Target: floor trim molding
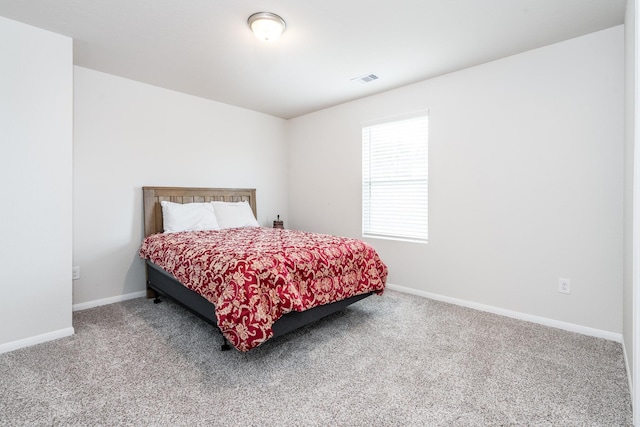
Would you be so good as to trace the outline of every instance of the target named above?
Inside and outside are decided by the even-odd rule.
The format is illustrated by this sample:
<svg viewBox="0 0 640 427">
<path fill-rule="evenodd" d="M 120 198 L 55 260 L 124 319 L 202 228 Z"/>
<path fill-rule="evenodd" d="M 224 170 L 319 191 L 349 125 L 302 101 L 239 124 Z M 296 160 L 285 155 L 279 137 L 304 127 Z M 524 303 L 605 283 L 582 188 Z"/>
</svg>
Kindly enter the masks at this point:
<svg viewBox="0 0 640 427">
<path fill-rule="evenodd" d="M 73 306 L 73 311 L 80 311 L 100 306 L 124 301 L 132 299 L 146 296 L 146 290 L 137 292 L 96 300 L 75 304 Z"/>
<path fill-rule="evenodd" d="M 632 372 L 630 368 L 629 358 L 628 360 L 627 353 L 625 343 L 624 336 L 623 336 L 621 344 L 622 344 L 623 354 L 625 366 L 625 370 L 626 370 L 629 387 L 630 394 L 632 402 L 633 402 L 634 394 L 633 383 Z"/>
<path fill-rule="evenodd" d="M 496 307 L 432 293 L 387 283 L 387 288 L 401 292 L 448 303 L 513 318 L 573 332 L 622 343 L 622 334 L 602 330 L 542 317 Z"/>
<path fill-rule="evenodd" d="M 2 344 L 0 344 L 0 354 L 43 343 L 74 335 L 75 332 L 73 327 L 72 327 L 62 329 L 38 335 Z"/>
</svg>

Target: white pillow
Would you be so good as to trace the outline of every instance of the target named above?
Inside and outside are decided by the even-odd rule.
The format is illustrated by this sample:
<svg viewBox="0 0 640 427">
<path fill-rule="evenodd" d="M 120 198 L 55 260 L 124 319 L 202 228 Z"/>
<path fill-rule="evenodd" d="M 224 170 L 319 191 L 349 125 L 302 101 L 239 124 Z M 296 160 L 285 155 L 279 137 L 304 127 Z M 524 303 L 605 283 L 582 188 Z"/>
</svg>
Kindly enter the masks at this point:
<svg viewBox="0 0 640 427">
<path fill-rule="evenodd" d="M 211 203 L 220 228 L 224 229 L 228 228 L 249 227 L 260 227 L 249 204 L 245 201 L 241 202 L 227 202 L 213 201 Z"/>
<path fill-rule="evenodd" d="M 218 230 L 220 229 L 214 213 L 213 206 L 209 203 L 188 203 L 182 204 L 165 201 L 161 201 L 163 217 L 163 224 L 164 232 L 168 233 L 184 231 L 211 230 Z"/>
</svg>

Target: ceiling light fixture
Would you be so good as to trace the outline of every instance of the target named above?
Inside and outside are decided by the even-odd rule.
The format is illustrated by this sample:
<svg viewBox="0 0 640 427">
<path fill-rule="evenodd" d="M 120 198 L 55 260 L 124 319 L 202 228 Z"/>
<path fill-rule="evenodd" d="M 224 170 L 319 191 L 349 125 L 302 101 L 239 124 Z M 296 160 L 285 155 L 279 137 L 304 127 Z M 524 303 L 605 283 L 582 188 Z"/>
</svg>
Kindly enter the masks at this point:
<svg viewBox="0 0 640 427">
<path fill-rule="evenodd" d="M 267 41 L 272 41 L 280 37 L 286 28 L 286 23 L 281 17 L 273 13 L 267 12 L 259 12 L 251 15 L 247 21 L 250 28 L 259 39 Z"/>
</svg>

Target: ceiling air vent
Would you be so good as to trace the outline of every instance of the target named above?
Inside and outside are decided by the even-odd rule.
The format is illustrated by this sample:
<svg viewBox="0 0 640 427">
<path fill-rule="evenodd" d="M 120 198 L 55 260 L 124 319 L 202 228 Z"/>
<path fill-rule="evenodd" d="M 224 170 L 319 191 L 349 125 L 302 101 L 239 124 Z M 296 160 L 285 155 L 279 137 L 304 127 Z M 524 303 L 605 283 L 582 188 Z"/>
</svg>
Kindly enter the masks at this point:
<svg viewBox="0 0 640 427">
<path fill-rule="evenodd" d="M 355 83 L 364 84 L 369 83 L 378 79 L 379 77 L 374 74 L 369 74 L 361 76 L 354 78 L 350 80 Z"/>
</svg>

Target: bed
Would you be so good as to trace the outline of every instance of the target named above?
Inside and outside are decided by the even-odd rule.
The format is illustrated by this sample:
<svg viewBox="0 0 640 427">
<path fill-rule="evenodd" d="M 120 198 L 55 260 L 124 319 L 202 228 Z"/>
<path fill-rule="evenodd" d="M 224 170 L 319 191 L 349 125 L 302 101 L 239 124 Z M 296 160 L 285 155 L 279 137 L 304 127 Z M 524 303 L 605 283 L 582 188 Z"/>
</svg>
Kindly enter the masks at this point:
<svg viewBox="0 0 640 427">
<path fill-rule="evenodd" d="M 299 231 L 255 226 L 169 233 L 163 233 L 164 229 L 162 204 L 207 204 L 248 205 L 254 221 L 256 216 L 256 189 L 157 187 L 143 187 L 145 238 L 141 246 L 140 255 L 145 260 L 148 298 L 169 297 L 220 330 L 224 338 L 223 349 L 229 348 L 229 344 L 241 351 L 248 351 L 271 339 L 316 321 L 373 294 L 383 294 L 388 270 L 371 246 L 360 240 Z"/>
</svg>

